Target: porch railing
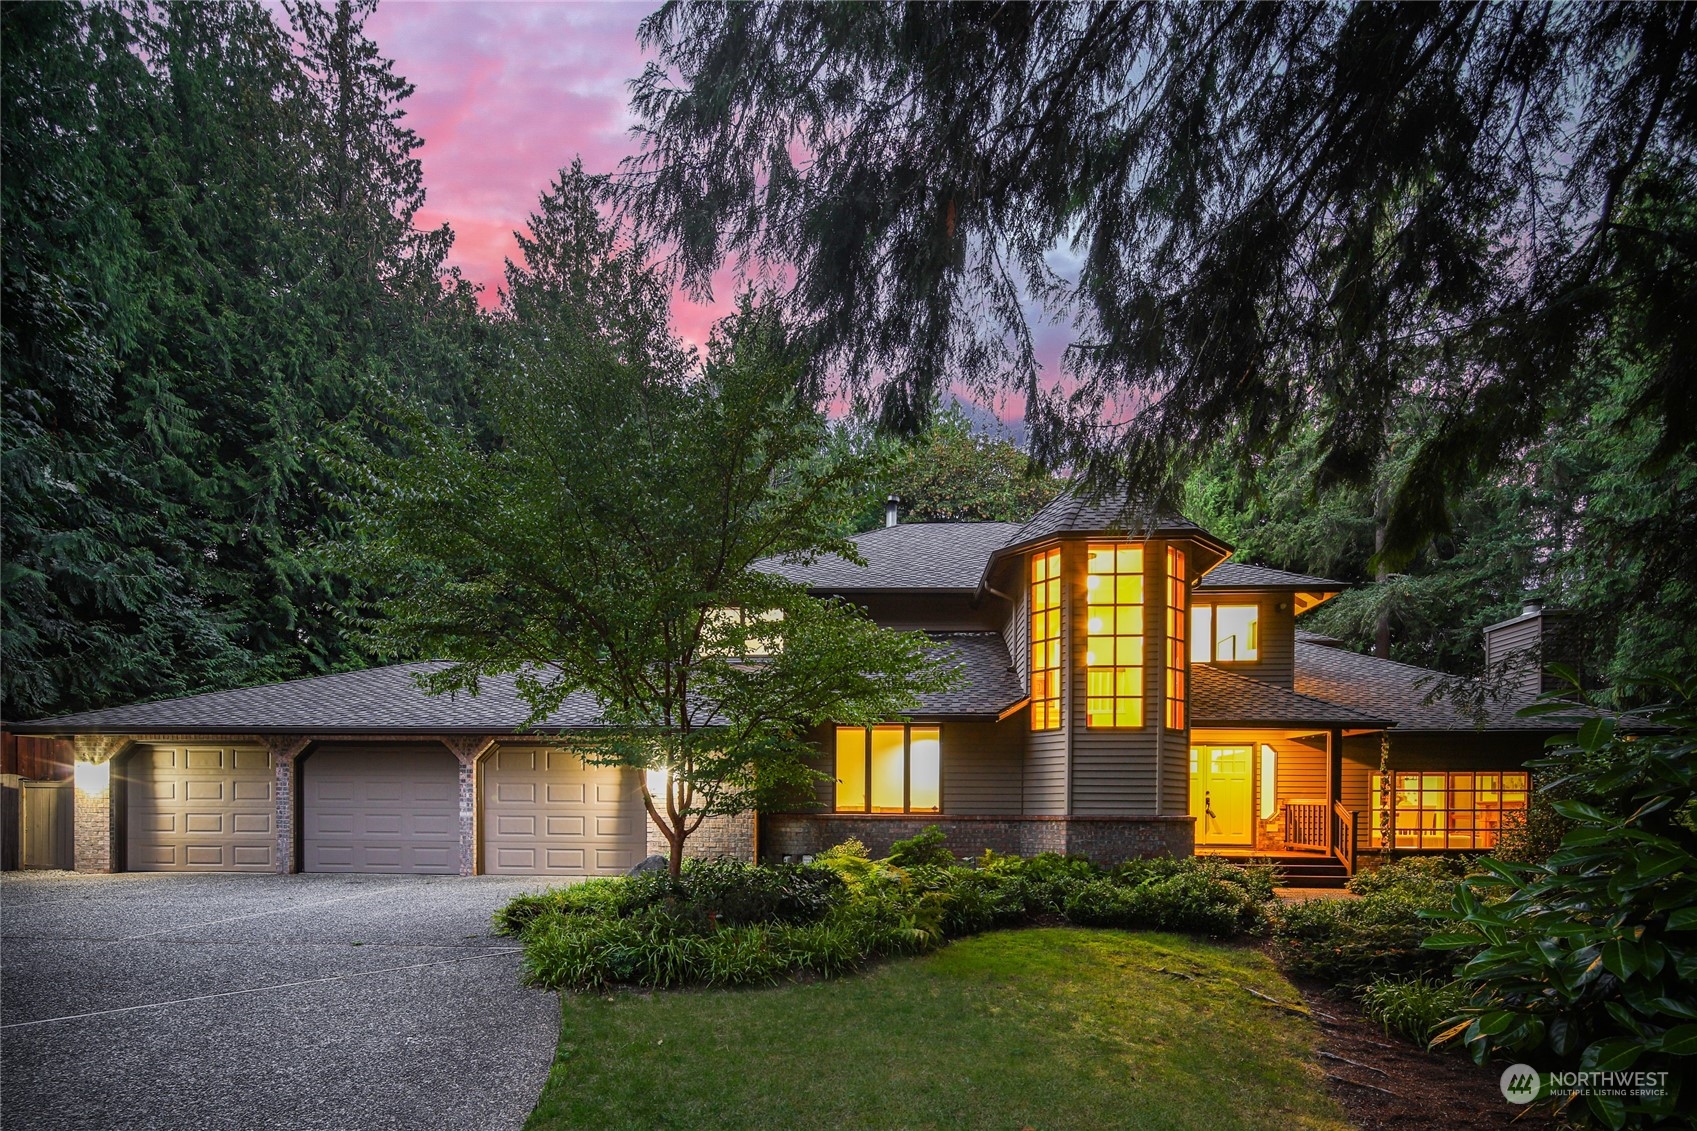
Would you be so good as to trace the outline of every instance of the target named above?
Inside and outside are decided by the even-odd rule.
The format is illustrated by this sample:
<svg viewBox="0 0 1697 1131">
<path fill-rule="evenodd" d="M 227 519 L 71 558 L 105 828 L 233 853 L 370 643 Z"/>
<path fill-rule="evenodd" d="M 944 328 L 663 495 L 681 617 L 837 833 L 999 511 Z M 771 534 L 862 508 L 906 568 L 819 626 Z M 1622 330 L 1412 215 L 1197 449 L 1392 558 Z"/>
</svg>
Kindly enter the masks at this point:
<svg viewBox="0 0 1697 1131">
<path fill-rule="evenodd" d="M 1331 816 L 1333 824 L 1332 852 L 1350 875 L 1356 871 L 1357 829 L 1359 813 L 1347 809 L 1339 802 L 1333 802 Z"/>
<path fill-rule="evenodd" d="M 1284 807 L 1284 838 L 1286 847 L 1326 851 L 1328 847 L 1327 839 L 1328 807 L 1324 802 L 1289 802 Z"/>
</svg>

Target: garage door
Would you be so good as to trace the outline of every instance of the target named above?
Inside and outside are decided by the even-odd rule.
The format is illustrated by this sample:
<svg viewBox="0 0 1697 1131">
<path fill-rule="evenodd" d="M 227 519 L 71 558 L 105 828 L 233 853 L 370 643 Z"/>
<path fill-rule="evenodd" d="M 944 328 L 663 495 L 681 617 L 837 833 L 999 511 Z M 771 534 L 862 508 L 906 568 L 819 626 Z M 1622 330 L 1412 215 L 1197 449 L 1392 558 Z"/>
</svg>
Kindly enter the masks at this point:
<svg viewBox="0 0 1697 1131">
<path fill-rule="evenodd" d="M 310 754 L 302 763 L 303 866 L 309 872 L 458 874 L 458 774 L 456 760 L 441 746 L 418 748 L 371 747 L 325 748 Z"/>
<path fill-rule="evenodd" d="M 133 871 L 180 870 L 274 871 L 275 865 L 274 769 L 270 753 L 265 749 L 221 746 L 154 746 L 141 746 L 127 759 L 126 866 Z"/>
<path fill-rule="evenodd" d="M 645 814 L 633 771 L 585 765 L 577 756 L 557 749 L 501 747 L 483 761 L 482 862 L 486 874 L 616 875 L 624 872 L 645 856 Z"/>
</svg>

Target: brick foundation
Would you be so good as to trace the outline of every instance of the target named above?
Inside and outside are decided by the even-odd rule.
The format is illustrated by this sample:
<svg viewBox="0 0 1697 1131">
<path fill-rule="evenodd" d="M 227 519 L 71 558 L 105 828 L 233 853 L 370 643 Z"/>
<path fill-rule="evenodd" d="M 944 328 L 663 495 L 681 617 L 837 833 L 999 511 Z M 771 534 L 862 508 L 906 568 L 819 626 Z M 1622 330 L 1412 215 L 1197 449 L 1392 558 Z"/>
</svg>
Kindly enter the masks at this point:
<svg viewBox="0 0 1697 1131">
<path fill-rule="evenodd" d="M 1080 817 L 940 817 L 831 814 L 770 814 L 761 816 L 759 849 L 762 861 L 770 863 L 815 854 L 853 837 L 863 842 L 874 857 L 886 856 L 893 841 L 911 837 L 935 824 L 947 835 L 947 846 L 960 858 L 976 856 L 988 849 L 998 853 L 1028 856 L 1049 852 L 1083 856 L 1104 864 L 1137 857 L 1163 855 L 1188 856 L 1194 853 L 1194 817 L 1186 816 Z"/>
<path fill-rule="evenodd" d="M 710 817 L 685 841 L 685 857 L 691 859 L 711 859 L 726 857 L 753 863 L 755 847 L 755 817 L 751 812 L 732 817 Z M 646 819 L 647 838 L 646 854 L 669 857 L 669 844 L 651 818 Z"/>
</svg>

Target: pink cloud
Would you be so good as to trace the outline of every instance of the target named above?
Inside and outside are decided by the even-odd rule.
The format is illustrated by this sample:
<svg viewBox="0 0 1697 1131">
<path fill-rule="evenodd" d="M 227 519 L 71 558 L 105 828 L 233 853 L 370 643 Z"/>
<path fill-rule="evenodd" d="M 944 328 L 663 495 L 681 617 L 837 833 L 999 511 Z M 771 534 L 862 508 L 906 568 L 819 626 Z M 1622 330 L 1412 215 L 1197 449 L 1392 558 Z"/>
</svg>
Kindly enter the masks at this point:
<svg viewBox="0 0 1697 1131">
<path fill-rule="evenodd" d="M 505 259 L 519 255 L 512 230 L 523 227 L 538 198 L 561 169 L 580 156 L 590 173 L 611 173 L 638 147 L 630 134 L 629 81 L 640 75 L 648 58 L 637 43 L 638 24 L 656 5 L 650 2 L 620 3 L 445 2 L 441 0 L 386 0 L 368 21 L 367 32 L 416 91 L 405 103 L 406 123 L 424 142 L 419 151 L 428 197 L 415 222 L 428 229 L 448 223 L 456 235 L 450 262 L 481 287 L 485 306 L 496 303 Z M 679 292 L 673 299 L 674 327 L 687 342 L 704 345 L 713 323 L 731 310 L 738 287 L 728 271 L 716 276 L 712 303 L 695 303 Z M 1004 395 L 993 408 L 1001 419 L 1017 423 L 1023 416 L 1023 397 Z M 1046 340 L 1040 352 L 1050 372 L 1058 346 Z"/>
</svg>

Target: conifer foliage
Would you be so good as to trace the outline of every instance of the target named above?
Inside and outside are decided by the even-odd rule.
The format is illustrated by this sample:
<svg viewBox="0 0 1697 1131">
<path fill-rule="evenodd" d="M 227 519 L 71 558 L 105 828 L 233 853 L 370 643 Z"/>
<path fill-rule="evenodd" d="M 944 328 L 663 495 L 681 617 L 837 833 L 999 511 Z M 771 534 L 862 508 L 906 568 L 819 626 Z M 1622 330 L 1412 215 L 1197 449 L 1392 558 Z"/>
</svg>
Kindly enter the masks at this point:
<svg viewBox="0 0 1697 1131">
<path fill-rule="evenodd" d="M 302 2 L 277 15 L 259 5 L 7 5 L 2 12 L 5 95 L 0 130 L 6 174 L 0 193 L 4 237 L 3 354 L 4 717 L 16 719 L 361 665 L 338 625 L 357 593 L 307 552 L 332 527 L 322 494 L 328 472 L 315 453 L 329 423 L 348 415 L 369 383 L 409 388 L 446 414 L 467 403 L 468 360 L 479 331 L 470 289 L 443 268 L 451 233 L 413 229 L 423 191 L 414 135 L 401 124 L 399 105 L 410 91 L 362 30 L 373 0 L 324 7 Z"/>
</svg>

